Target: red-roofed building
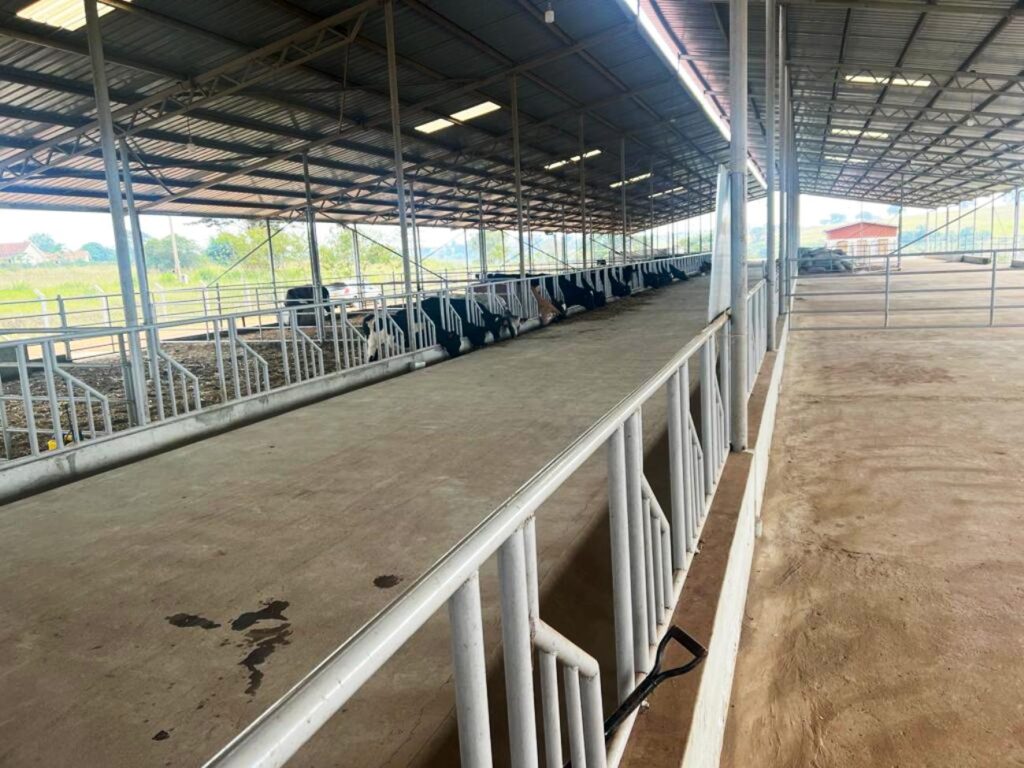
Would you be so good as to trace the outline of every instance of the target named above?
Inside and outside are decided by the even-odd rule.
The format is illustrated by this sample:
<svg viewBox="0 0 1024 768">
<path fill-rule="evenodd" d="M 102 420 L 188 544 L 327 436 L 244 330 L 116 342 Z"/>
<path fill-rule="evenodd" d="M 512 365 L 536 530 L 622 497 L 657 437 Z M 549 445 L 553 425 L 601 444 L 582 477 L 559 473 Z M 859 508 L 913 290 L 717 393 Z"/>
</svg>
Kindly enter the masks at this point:
<svg viewBox="0 0 1024 768">
<path fill-rule="evenodd" d="M 872 222 L 857 222 L 826 230 L 826 248 L 839 249 L 851 256 L 883 255 L 896 251 L 898 228 L 894 226 Z"/>
<path fill-rule="evenodd" d="M 0 266 L 21 265 L 38 265 L 50 259 L 49 255 L 40 250 L 33 242 L 27 240 L 13 243 L 0 243 Z"/>
</svg>

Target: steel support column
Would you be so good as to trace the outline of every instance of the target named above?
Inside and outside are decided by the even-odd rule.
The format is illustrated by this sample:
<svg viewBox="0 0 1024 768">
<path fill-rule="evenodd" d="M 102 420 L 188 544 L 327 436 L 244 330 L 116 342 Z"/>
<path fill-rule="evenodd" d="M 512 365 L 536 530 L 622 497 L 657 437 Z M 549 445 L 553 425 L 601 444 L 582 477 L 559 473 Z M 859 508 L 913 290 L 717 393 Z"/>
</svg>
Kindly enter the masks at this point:
<svg viewBox="0 0 1024 768">
<path fill-rule="evenodd" d="M 268 249 L 269 266 L 270 272 L 274 305 L 277 306 L 278 302 L 275 257 L 273 243 L 272 241 L 273 235 L 271 231 L 271 224 L 269 219 L 265 219 L 265 223 Z"/>
<path fill-rule="evenodd" d="M 747 242 L 746 223 L 747 179 L 747 136 L 748 0 L 730 0 L 730 76 L 729 80 L 730 104 L 730 223 L 731 299 L 730 346 L 730 432 L 732 451 L 744 451 L 747 446 L 747 375 L 749 338 L 747 324 Z"/>
<path fill-rule="evenodd" d="M 116 255 L 125 326 L 132 327 L 138 324 L 129 244 L 119 179 L 117 153 L 105 65 L 101 30 L 96 0 L 85 0 L 86 31 L 92 72 L 105 181 L 113 229 Z M 148 419 L 145 406 L 145 381 L 138 338 L 135 334 L 129 336 L 130 355 L 127 379 L 129 420 L 134 425 L 145 424 Z"/>
<path fill-rule="evenodd" d="M 413 318 L 412 285 L 408 236 L 407 203 L 405 187 L 399 99 L 398 94 L 393 0 L 384 0 L 384 7 L 389 99 L 394 151 L 395 179 L 402 254 L 404 291 L 406 295 L 406 318 Z M 413 348 L 415 334 L 410 334 L 406 344 Z"/>
<path fill-rule="evenodd" d="M 775 0 L 766 0 L 766 27 L 765 40 L 766 50 L 765 105 L 764 110 L 767 123 L 766 152 L 766 169 L 765 173 L 767 186 L 766 195 L 767 216 L 766 223 L 766 255 L 765 264 L 766 294 L 768 299 L 765 303 L 767 314 L 767 347 L 769 351 L 776 350 L 776 319 L 778 315 L 778 298 L 776 286 L 775 199 L 775 152 L 776 130 L 775 101 L 776 29 L 777 10 Z"/>
<path fill-rule="evenodd" d="M 786 64 L 787 48 L 786 42 L 787 30 L 787 9 L 780 5 L 778 12 L 777 62 L 778 69 L 779 125 L 780 172 L 779 177 L 780 207 L 779 240 L 780 244 L 780 261 L 778 295 L 779 315 L 788 313 L 789 272 L 791 255 L 790 230 L 790 160 L 789 145 L 791 129 L 790 110 L 790 94 L 788 84 L 788 68 Z"/>
<path fill-rule="evenodd" d="M 360 247 L 359 243 L 358 224 L 354 224 L 351 231 L 353 258 L 353 266 L 355 279 L 357 287 L 357 292 L 360 296 L 363 291 Z"/>
<path fill-rule="evenodd" d="M 1014 213 L 1011 260 L 1016 260 L 1019 256 L 1018 250 L 1020 225 L 1020 189 L 1019 187 L 1014 190 Z"/>
<path fill-rule="evenodd" d="M 318 305 L 323 301 L 322 279 L 319 255 L 318 243 L 315 226 L 316 222 L 315 212 L 312 203 L 312 193 L 309 172 L 308 155 L 304 153 L 302 157 L 304 186 L 305 194 L 307 203 L 305 211 L 311 278 L 313 290 L 313 302 Z M 320 339 L 324 339 L 323 326 L 323 312 L 319 308 L 315 313 L 317 331 Z"/>
<path fill-rule="evenodd" d="M 514 184 L 517 214 L 518 249 L 519 263 L 519 277 L 525 277 L 524 225 L 523 217 L 522 182 L 520 148 L 518 105 L 518 78 L 513 74 L 510 78 L 510 93 L 514 173 Z"/>
<path fill-rule="evenodd" d="M 129 163 L 129 153 L 126 141 L 121 138 L 120 145 L 120 154 L 124 188 L 124 200 L 131 229 L 136 277 L 139 288 L 139 295 L 144 323 L 149 325 L 154 322 L 152 301 L 148 281 L 148 276 L 141 229 L 137 210 L 135 205 L 132 180 Z"/>
<path fill-rule="evenodd" d="M 628 231 L 626 181 L 626 140 L 624 135 L 620 139 L 620 187 L 621 203 L 622 225 L 622 258 L 624 264 L 627 260 L 627 251 Z"/>
<path fill-rule="evenodd" d="M 482 194 L 478 195 L 479 213 L 478 243 L 479 253 L 479 261 L 480 275 L 481 279 L 486 279 L 488 271 L 486 248 L 486 231 L 484 225 L 483 201 Z"/>
<path fill-rule="evenodd" d="M 581 221 L 582 257 L 582 267 L 586 270 L 588 251 L 588 236 L 586 194 L 585 148 L 584 127 L 584 114 L 580 113 L 578 121 L 579 149 L 579 186 Z"/>
</svg>

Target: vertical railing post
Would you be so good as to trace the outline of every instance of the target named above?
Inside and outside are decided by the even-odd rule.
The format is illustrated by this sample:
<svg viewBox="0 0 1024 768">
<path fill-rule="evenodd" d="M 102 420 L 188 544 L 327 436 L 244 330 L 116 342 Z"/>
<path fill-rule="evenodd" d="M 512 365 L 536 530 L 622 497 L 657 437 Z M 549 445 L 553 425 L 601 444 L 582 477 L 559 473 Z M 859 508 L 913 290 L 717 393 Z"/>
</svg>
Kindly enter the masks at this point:
<svg viewBox="0 0 1024 768">
<path fill-rule="evenodd" d="M 631 693 L 635 685 L 635 662 L 633 637 L 630 558 L 629 514 L 628 510 L 624 429 L 621 425 L 610 437 L 607 444 L 608 488 L 609 518 L 611 546 L 612 590 L 614 621 L 617 694 L 620 703 Z"/>
<path fill-rule="evenodd" d="M 687 425 L 683 420 L 683 411 L 681 401 L 683 394 L 682 370 L 677 369 L 672 375 L 668 383 L 668 421 L 671 503 L 672 561 L 672 565 L 675 570 L 685 569 L 686 545 L 690 536 L 689 529 L 685 475 L 684 444 L 688 442 L 686 438 Z"/>
<path fill-rule="evenodd" d="M 635 411 L 627 418 L 624 429 L 627 508 L 629 531 L 630 575 L 632 609 L 635 673 L 646 673 L 650 662 L 650 635 L 648 631 L 647 580 L 646 576 L 642 492 L 642 423 L 640 413 Z"/>
<path fill-rule="evenodd" d="M 461 765 L 470 768 L 488 768 L 492 764 L 485 656 L 481 614 L 481 604 L 478 575 L 474 573 L 455 593 L 448 601 L 450 620 Z"/>
<path fill-rule="evenodd" d="M 534 700 L 532 662 L 532 646 L 529 623 L 527 574 L 523 532 L 521 528 L 511 535 L 500 548 L 498 556 L 498 572 L 501 591 L 501 625 L 505 664 L 506 692 L 512 768 L 537 768 L 537 741 Z"/>
</svg>

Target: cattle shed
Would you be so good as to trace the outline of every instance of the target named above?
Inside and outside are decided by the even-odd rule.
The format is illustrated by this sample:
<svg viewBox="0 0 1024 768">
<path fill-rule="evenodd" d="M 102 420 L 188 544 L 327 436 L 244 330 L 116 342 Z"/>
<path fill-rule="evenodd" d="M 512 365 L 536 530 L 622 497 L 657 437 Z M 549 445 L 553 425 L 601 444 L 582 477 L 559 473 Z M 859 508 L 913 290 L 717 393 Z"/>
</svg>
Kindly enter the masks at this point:
<svg viewBox="0 0 1024 768">
<path fill-rule="evenodd" d="M 469 768 L 1009 765 L 1022 762 L 1024 523 L 1020 513 L 1024 259 L 1019 249 L 1024 153 L 1024 0 L 0 0 L 0 215 L 43 210 L 70 223 L 84 211 L 109 221 L 115 292 L 44 294 L 33 275 L 102 265 L 107 251 L 53 247 L 1 233 L 0 338 L 0 585 L 5 596 L 0 642 L 0 766 L 465 766 Z M 247 238 L 212 278 L 185 284 L 172 223 L 196 219 L 241 229 Z M 436 235 L 456 242 L 465 263 L 440 266 L 424 243 Z M 158 219 L 172 228 L 165 270 L 143 229 Z M 300 233 L 299 278 L 278 252 L 288 234 Z M 823 204 L 846 217 L 836 228 L 816 220 Z M 892 221 L 859 217 L 867 204 L 884 204 Z M 260 258 L 268 268 L 255 280 L 240 268 Z"/>
</svg>

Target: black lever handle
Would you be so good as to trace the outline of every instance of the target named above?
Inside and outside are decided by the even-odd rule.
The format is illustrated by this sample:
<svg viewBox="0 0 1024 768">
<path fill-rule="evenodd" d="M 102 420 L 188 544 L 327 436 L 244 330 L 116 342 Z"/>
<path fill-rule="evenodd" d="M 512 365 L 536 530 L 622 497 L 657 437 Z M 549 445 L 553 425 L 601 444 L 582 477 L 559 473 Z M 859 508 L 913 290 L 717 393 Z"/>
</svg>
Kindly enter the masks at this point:
<svg viewBox="0 0 1024 768">
<path fill-rule="evenodd" d="M 610 716 L 605 722 L 605 739 L 609 740 L 621 724 L 655 689 L 659 685 L 666 680 L 686 674 L 699 665 L 707 655 L 707 649 L 678 626 L 672 625 L 657 647 L 654 664 L 651 670 L 634 690 Z M 661 667 L 664 655 L 668 645 L 673 639 L 692 654 L 693 658 L 684 665 L 664 670 Z"/>
</svg>

